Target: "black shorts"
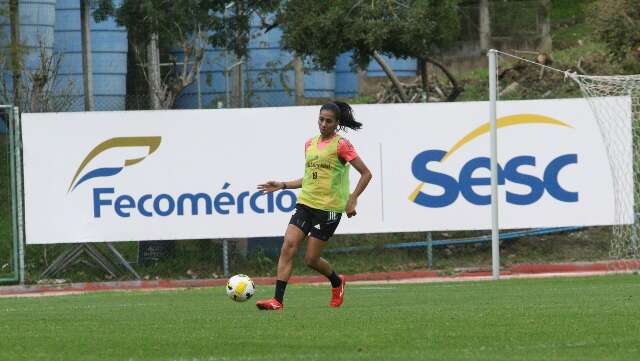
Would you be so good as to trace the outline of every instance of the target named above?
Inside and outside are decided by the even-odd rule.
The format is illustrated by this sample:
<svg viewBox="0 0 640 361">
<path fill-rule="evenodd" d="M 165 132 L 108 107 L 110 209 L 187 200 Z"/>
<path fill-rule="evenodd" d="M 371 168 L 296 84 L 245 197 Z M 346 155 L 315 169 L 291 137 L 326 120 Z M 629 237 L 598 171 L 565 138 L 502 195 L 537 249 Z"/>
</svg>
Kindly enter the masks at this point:
<svg viewBox="0 0 640 361">
<path fill-rule="evenodd" d="M 309 234 L 313 237 L 321 240 L 326 241 L 333 235 L 340 221 L 342 213 L 321 210 L 312 208 L 302 204 L 296 204 L 296 211 L 291 218 L 289 223 L 301 229 L 305 236 Z"/>
</svg>

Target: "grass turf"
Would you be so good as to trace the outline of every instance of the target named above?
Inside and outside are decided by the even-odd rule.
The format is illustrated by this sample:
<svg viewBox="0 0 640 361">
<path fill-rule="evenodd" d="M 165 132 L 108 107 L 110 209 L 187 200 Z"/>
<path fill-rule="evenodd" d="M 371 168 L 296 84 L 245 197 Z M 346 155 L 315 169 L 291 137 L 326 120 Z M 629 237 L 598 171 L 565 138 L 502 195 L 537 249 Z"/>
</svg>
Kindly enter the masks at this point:
<svg viewBox="0 0 640 361">
<path fill-rule="evenodd" d="M 112 292 L 57 297 L 0 299 L 0 359 L 5 360 L 381 360 L 631 360 L 640 358 L 640 277 L 635 275 L 601 277 L 532 279 L 424 284 L 351 285 L 347 287 L 345 304 L 339 309 L 328 308 L 329 294 L 328 286 L 290 285 L 287 291 L 285 312 L 257 311 L 252 301 L 236 304 L 225 297 L 224 287 L 158 292 Z M 272 297 L 272 286 L 259 286 L 257 297 Z"/>
</svg>

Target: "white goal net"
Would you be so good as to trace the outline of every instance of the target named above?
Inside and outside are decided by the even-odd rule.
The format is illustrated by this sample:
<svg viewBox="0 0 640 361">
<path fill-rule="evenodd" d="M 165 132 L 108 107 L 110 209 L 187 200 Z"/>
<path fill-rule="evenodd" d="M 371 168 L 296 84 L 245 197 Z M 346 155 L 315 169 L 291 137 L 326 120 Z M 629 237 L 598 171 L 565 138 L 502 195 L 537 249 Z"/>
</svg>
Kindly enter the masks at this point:
<svg viewBox="0 0 640 361">
<path fill-rule="evenodd" d="M 583 96 L 587 101 L 597 121 L 602 139 L 606 149 L 614 190 L 614 223 L 610 246 L 610 257 L 614 260 L 634 260 L 630 262 L 620 262 L 621 268 L 638 267 L 640 256 L 640 226 L 638 222 L 640 215 L 640 75 L 598 76 L 580 75 L 557 69 L 517 56 L 499 51 L 494 51 L 499 55 L 538 66 L 540 70 L 540 80 L 545 70 L 563 73 L 565 78 L 570 78 L 578 84 Z M 629 131 L 631 131 L 632 154 L 629 154 Z M 628 165 L 630 157 L 633 165 L 631 170 Z M 631 129 L 628 126 L 631 117 Z M 509 91 L 508 86 L 503 92 Z"/>
<path fill-rule="evenodd" d="M 640 257 L 640 230 L 637 223 L 640 201 L 640 75 L 614 76 L 590 76 L 570 74 L 570 77 L 578 83 L 583 94 L 596 117 L 607 152 L 614 184 L 615 202 L 615 215 L 617 223 L 622 223 L 624 216 L 633 211 L 635 222 L 630 225 L 613 225 L 613 236 L 611 241 L 610 256 L 615 259 L 632 259 Z M 623 153 L 629 151 L 619 140 L 629 136 L 627 122 L 630 114 L 632 118 L 632 149 L 633 169 L 631 170 L 616 164 L 617 161 L 629 158 Z M 627 201 L 628 197 L 633 197 L 633 203 Z M 633 210 L 628 210 L 629 204 L 633 204 Z M 633 189 L 632 194 L 628 194 L 627 189 Z M 628 172 L 633 172 L 633 177 L 629 176 Z M 629 110 L 629 98 L 632 106 Z M 625 184 L 632 181 L 634 184 Z"/>
</svg>

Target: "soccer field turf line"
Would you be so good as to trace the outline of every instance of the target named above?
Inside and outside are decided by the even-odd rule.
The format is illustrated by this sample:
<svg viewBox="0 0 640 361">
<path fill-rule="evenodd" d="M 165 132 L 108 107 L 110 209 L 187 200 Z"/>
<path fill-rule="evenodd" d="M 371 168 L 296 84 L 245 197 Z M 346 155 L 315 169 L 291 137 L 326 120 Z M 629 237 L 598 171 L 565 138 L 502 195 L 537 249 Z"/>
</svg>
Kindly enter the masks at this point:
<svg viewBox="0 0 640 361">
<path fill-rule="evenodd" d="M 56 297 L 0 299 L 0 360 L 358 360 L 640 360 L 640 277 L 633 274 L 601 277 L 533 279 L 450 283 L 347 286 L 345 303 L 341 309 L 329 309 L 329 286 L 291 285 L 287 290 L 284 312 L 256 311 L 253 299 L 245 303 L 235 303 L 226 297 L 224 287 L 154 292 L 112 292 Z M 258 286 L 257 297 L 271 297 L 274 289 L 270 286 Z"/>
</svg>

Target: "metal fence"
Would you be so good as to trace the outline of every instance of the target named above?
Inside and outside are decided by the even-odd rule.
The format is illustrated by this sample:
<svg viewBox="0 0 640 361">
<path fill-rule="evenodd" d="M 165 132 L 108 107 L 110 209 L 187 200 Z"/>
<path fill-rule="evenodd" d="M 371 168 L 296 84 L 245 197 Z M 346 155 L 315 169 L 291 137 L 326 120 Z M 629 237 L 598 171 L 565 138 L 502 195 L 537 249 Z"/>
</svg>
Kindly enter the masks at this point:
<svg viewBox="0 0 640 361">
<path fill-rule="evenodd" d="M 22 250 L 20 234 L 22 229 L 17 226 L 22 219 L 19 215 L 19 208 L 21 208 L 21 199 L 18 195 L 21 190 L 21 180 L 15 170 L 20 169 L 20 157 L 16 154 L 19 135 L 15 130 L 15 117 L 17 113 L 12 106 L 0 105 L 0 283 L 20 281 L 21 264 L 19 254 Z"/>
<path fill-rule="evenodd" d="M 11 268 L 12 260 L 11 207 L 10 167 L 9 148 L 9 127 L 8 120 L 5 116 L 0 116 L 0 279 L 9 278 L 13 276 Z"/>
<path fill-rule="evenodd" d="M 311 91 L 305 92 L 305 96 L 296 100 L 295 95 L 284 92 L 271 92 L 263 91 L 249 94 L 240 101 L 226 101 L 224 93 L 214 94 L 207 94 L 199 100 L 197 94 L 180 94 L 173 105 L 167 109 L 207 109 L 240 108 L 274 107 L 302 105 L 320 105 L 330 101 L 334 97 L 323 97 L 327 92 L 315 92 Z M 115 111 L 138 110 L 153 110 L 150 95 L 145 93 L 135 94 L 124 95 L 94 96 L 93 105 L 91 111 Z M 78 96 L 71 101 L 66 101 L 63 106 L 46 111 L 79 112 L 85 111 L 84 97 Z M 22 109 L 21 113 L 29 113 L 34 112 L 31 108 Z"/>
</svg>

